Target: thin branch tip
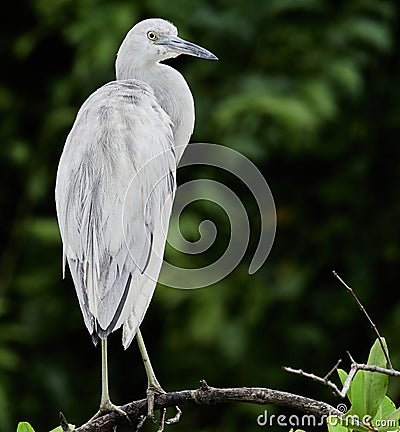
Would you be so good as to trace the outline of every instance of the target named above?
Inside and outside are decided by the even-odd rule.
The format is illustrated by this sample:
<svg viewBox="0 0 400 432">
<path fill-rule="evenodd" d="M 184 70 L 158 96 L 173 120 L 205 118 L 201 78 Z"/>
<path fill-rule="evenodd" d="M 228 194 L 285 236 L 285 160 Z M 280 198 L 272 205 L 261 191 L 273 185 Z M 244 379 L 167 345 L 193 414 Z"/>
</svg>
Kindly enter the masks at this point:
<svg viewBox="0 0 400 432">
<path fill-rule="evenodd" d="M 327 373 L 323 379 L 325 380 L 329 380 L 328 379 L 335 371 L 337 371 L 339 365 L 341 364 L 342 360 L 343 359 L 339 359 L 334 367 Z"/>
<path fill-rule="evenodd" d="M 205 379 L 202 379 L 199 381 L 200 385 L 199 389 L 202 391 L 206 391 L 210 389 L 212 387 L 210 387 Z"/>
<path fill-rule="evenodd" d="M 61 429 L 62 427 L 63 432 L 67 432 L 73 430 L 70 427 L 68 422 L 66 418 L 62 412 L 59 412 L 59 418 Z"/>
<path fill-rule="evenodd" d="M 357 305 L 369 322 L 372 329 L 376 335 L 378 339 L 386 359 L 388 369 L 393 369 L 391 361 L 389 355 L 388 351 L 383 342 L 383 339 L 379 332 L 377 327 L 370 317 L 368 313 L 363 305 L 351 287 L 333 270 L 333 274 L 340 282 L 352 296 Z"/>
</svg>

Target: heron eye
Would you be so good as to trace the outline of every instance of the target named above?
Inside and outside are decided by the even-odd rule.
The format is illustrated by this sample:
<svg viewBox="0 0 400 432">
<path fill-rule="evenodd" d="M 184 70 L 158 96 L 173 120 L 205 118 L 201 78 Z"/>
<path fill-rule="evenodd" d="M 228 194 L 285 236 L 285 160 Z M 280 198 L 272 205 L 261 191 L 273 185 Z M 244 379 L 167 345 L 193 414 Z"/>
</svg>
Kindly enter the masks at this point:
<svg viewBox="0 0 400 432">
<path fill-rule="evenodd" d="M 151 31 L 150 30 L 147 34 L 148 39 L 152 41 L 155 41 L 157 38 L 157 36 L 155 32 Z"/>
</svg>

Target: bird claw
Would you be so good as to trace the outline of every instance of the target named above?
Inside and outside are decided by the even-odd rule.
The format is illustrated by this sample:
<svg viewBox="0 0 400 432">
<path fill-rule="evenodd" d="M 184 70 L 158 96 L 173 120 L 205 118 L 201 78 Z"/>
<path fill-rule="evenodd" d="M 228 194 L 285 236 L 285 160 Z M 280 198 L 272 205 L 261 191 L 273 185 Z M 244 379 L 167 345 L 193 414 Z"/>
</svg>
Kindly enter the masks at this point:
<svg viewBox="0 0 400 432">
<path fill-rule="evenodd" d="M 147 396 L 148 409 L 147 410 L 147 417 L 152 419 L 153 423 L 154 422 L 156 421 L 154 417 L 154 406 L 155 396 L 167 393 L 159 386 L 149 386 L 146 392 Z"/>
<path fill-rule="evenodd" d="M 159 426 L 157 430 L 157 432 L 163 432 L 164 430 L 165 424 L 166 408 L 162 408 L 160 412 L 160 417 Z"/>
<path fill-rule="evenodd" d="M 182 410 L 177 406 L 175 406 L 174 409 L 176 413 L 175 416 L 166 420 L 165 423 L 168 425 L 174 424 L 179 422 L 182 414 Z"/>
<path fill-rule="evenodd" d="M 117 406 L 113 404 L 112 404 L 110 400 L 109 400 L 102 403 L 101 403 L 100 407 L 98 411 L 90 420 L 91 421 L 95 420 L 104 415 L 110 413 L 114 412 L 123 417 L 131 424 L 133 424 L 132 423 L 127 413 Z"/>
<path fill-rule="evenodd" d="M 150 418 L 153 423 L 157 423 L 154 414 L 154 404 L 155 396 L 166 393 L 161 387 L 155 386 L 150 386 L 147 390 L 147 405 L 148 403 L 147 415 L 143 415 L 139 420 L 136 431 L 139 431 L 143 426 L 146 420 L 146 419 Z M 182 412 L 178 406 L 174 407 L 176 413 L 174 417 L 166 419 L 166 408 L 161 408 L 160 411 L 159 428 L 158 426 L 157 432 L 163 432 L 166 424 L 167 425 L 178 423 L 181 417 Z"/>
</svg>

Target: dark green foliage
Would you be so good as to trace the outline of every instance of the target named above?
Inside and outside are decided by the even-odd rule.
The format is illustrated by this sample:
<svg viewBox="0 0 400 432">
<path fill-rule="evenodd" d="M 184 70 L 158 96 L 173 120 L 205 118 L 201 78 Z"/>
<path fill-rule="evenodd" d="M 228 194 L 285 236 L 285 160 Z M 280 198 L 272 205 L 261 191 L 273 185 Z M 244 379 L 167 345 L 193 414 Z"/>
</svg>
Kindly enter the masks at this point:
<svg viewBox="0 0 400 432">
<path fill-rule="evenodd" d="M 183 57 L 172 62 L 187 77 L 196 101 L 197 121 L 193 141 L 216 142 L 244 153 L 261 169 L 273 193 L 278 213 L 277 237 L 270 256 L 260 271 L 249 277 L 247 270 L 257 239 L 259 220 L 255 204 L 236 179 L 217 169 L 199 167 L 178 172 L 179 183 L 204 176 L 224 182 L 242 198 L 253 227 L 251 244 L 244 261 L 231 275 L 213 287 L 188 292 L 159 287 L 143 324 L 143 333 L 162 385 L 169 390 L 196 386 L 200 377 L 217 386 L 259 385 L 293 391 L 337 404 L 327 389 L 281 371 L 281 365 L 300 367 L 324 375 L 348 349 L 357 359 L 366 357 L 374 335 L 353 301 L 330 274 L 334 268 L 355 290 L 389 342 L 394 367 L 400 364 L 399 326 L 400 198 L 400 94 L 399 3 L 395 0 L 330 0 L 206 1 L 183 0 L 135 2 L 131 0 L 12 1 L 2 22 L 0 84 L 1 221 L 0 300 L 0 431 L 13 432 L 18 421 L 27 418 L 38 432 L 56 427 L 60 409 L 71 423 L 79 424 L 96 412 L 100 394 L 100 351 L 92 346 L 82 320 L 70 276 L 61 280 L 61 246 L 55 217 L 54 188 L 56 168 L 67 134 L 80 105 L 93 90 L 114 77 L 113 65 L 117 48 L 128 29 L 141 18 L 160 16 L 175 22 L 182 36 L 212 50 L 220 59 L 219 63 Z M 189 408 L 173 431 L 260 431 L 255 419 L 263 410 L 259 407 L 238 405 L 206 409 Z M 146 381 L 135 343 L 123 353 L 119 332 L 110 338 L 110 383 L 113 402 L 120 403 L 144 396 Z M 185 211 L 184 232 L 190 240 L 198 238 L 198 220 L 208 218 L 220 223 L 217 247 L 203 258 L 206 263 L 226 245 L 227 222 L 219 208 L 200 201 Z M 167 259 L 175 264 L 190 267 L 190 258 L 168 249 Z M 392 380 L 388 395 L 399 406 L 400 381 Z"/>
</svg>

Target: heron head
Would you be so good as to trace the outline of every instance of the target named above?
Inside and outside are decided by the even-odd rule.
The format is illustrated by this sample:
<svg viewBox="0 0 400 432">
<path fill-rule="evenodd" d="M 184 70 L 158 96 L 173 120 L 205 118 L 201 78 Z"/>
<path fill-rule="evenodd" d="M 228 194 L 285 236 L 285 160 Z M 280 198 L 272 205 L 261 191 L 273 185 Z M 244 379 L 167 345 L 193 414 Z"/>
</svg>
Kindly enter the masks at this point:
<svg viewBox="0 0 400 432">
<path fill-rule="evenodd" d="M 138 57 L 145 62 L 157 62 L 184 54 L 207 59 L 217 60 L 218 58 L 209 51 L 195 44 L 182 39 L 177 36 L 177 28 L 171 23 L 162 19 L 147 19 L 136 24 L 130 31 L 122 44 L 127 44 L 127 48 L 136 56 L 135 61 L 139 61 Z"/>
</svg>

